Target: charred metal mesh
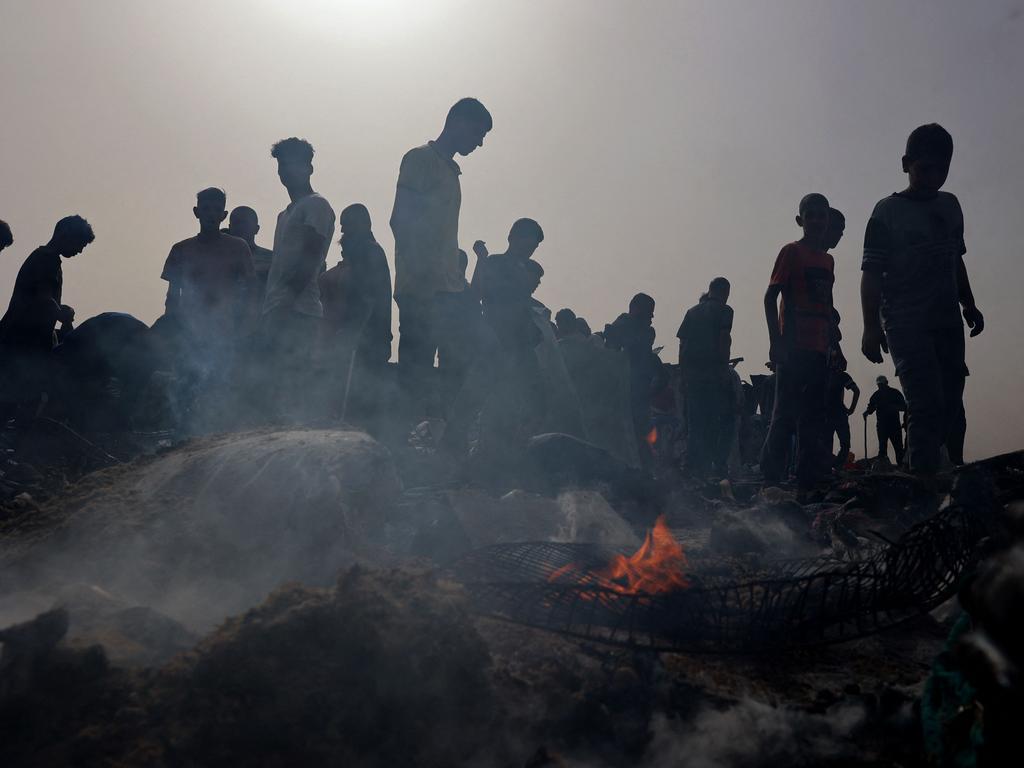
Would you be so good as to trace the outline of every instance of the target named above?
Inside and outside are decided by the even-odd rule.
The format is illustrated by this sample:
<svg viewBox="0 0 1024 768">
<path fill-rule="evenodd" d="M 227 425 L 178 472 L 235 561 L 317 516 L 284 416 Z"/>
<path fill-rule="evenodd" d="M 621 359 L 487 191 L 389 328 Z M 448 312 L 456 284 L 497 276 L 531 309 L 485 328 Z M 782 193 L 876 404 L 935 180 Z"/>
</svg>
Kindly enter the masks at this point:
<svg viewBox="0 0 1024 768">
<path fill-rule="evenodd" d="M 752 572 L 722 559 L 691 558 L 691 588 L 662 594 L 628 594 L 589 583 L 584 574 L 607 566 L 611 554 L 586 544 L 531 542 L 488 546 L 467 554 L 452 567 L 452 575 L 466 586 L 475 609 L 481 613 L 587 640 L 669 651 L 714 652 L 747 652 L 830 643 L 874 633 L 932 609 L 952 596 L 986 528 L 971 512 L 955 506 L 911 527 L 897 542 L 853 563 L 821 558 L 781 563 Z M 571 569 L 555 583 L 548 581 L 553 573 L 569 565 Z"/>
</svg>

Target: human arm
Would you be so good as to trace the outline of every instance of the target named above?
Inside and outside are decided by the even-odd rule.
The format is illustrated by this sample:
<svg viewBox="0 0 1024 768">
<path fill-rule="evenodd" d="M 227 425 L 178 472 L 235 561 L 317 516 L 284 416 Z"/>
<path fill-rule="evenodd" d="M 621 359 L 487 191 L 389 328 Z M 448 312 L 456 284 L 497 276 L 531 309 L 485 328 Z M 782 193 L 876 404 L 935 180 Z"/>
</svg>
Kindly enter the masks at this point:
<svg viewBox="0 0 1024 768">
<path fill-rule="evenodd" d="M 865 419 L 870 415 L 874 413 L 876 409 L 876 399 L 874 393 L 871 398 L 869 398 L 867 409 L 864 411 L 863 415 Z"/>
<path fill-rule="evenodd" d="M 771 362 L 777 365 L 785 362 L 778 311 L 778 299 L 782 291 L 782 285 L 771 284 L 766 291 L 764 298 L 765 317 L 769 335 L 769 358 Z"/>
<path fill-rule="evenodd" d="M 305 223 L 294 229 L 294 236 L 298 238 L 300 245 L 298 252 L 299 256 L 282 271 L 281 282 L 293 297 L 297 297 L 309 283 L 313 279 L 317 276 L 329 235 L 325 235 L 309 223 Z"/>
<path fill-rule="evenodd" d="M 470 286 L 474 294 L 479 298 L 482 296 L 482 273 L 486 268 L 486 261 L 489 255 L 486 245 L 481 239 L 474 242 L 472 249 L 476 258 L 474 265 L 473 273 L 470 282 Z"/>
<path fill-rule="evenodd" d="M 847 411 L 847 415 L 852 415 L 856 410 L 860 397 L 860 389 L 852 379 L 849 379 L 846 388 L 853 393 L 852 401 Z"/>
<path fill-rule="evenodd" d="M 724 309 L 723 322 L 719 332 L 717 349 L 720 362 L 728 365 L 731 355 L 731 331 L 733 320 L 733 312 L 732 308 L 726 305 Z"/>
<path fill-rule="evenodd" d="M 860 292 L 864 330 L 862 338 L 862 352 L 868 360 L 877 364 L 883 363 L 883 352 L 888 353 L 888 347 L 882 327 L 880 313 L 882 289 L 882 276 L 876 272 L 863 271 Z"/>
<path fill-rule="evenodd" d="M 959 297 L 964 319 L 971 330 L 970 336 L 974 337 L 983 332 L 985 325 L 984 317 L 981 311 L 977 308 L 963 256 L 961 254 L 958 259 L 957 274 Z"/>
</svg>

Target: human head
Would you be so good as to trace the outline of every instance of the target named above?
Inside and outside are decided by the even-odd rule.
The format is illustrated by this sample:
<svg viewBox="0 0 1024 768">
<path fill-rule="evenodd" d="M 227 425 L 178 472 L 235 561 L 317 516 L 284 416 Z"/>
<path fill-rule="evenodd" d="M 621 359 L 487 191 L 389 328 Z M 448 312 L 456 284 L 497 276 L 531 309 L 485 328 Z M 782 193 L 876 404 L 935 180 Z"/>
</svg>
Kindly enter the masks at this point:
<svg viewBox="0 0 1024 768">
<path fill-rule="evenodd" d="M 483 144 L 484 136 L 493 128 L 493 122 L 490 114 L 480 101 L 474 98 L 463 98 L 456 102 L 449 110 L 442 133 L 448 138 L 457 153 L 464 156 L 468 155 Z"/>
<path fill-rule="evenodd" d="M 526 262 L 526 267 L 527 273 L 530 279 L 530 294 L 532 295 L 540 285 L 544 273 L 544 269 L 539 263 L 531 259 Z"/>
<path fill-rule="evenodd" d="M 372 228 L 370 215 L 366 206 L 361 203 L 355 203 L 346 207 L 341 213 L 339 219 L 339 226 L 344 236 L 351 236 L 366 235 L 370 234 Z"/>
<path fill-rule="evenodd" d="M 544 238 L 544 233 L 540 226 L 535 220 L 528 218 L 521 218 L 513 223 L 508 236 L 508 253 L 524 259 L 530 258 Z"/>
<path fill-rule="evenodd" d="M 585 337 L 589 338 L 593 333 L 589 324 L 583 317 L 577 316 L 576 321 L 578 332 Z"/>
<path fill-rule="evenodd" d="M 708 295 L 724 303 L 727 302 L 730 294 L 730 283 L 725 277 L 716 277 L 710 282 L 708 290 Z"/>
<path fill-rule="evenodd" d="M 844 235 L 846 223 L 844 214 L 837 209 L 830 207 L 828 212 L 829 218 L 825 239 L 823 244 L 826 251 L 836 247 Z"/>
<path fill-rule="evenodd" d="M 94 233 L 88 221 L 79 215 L 72 215 L 63 218 L 57 222 L 50 242 L 64 258 L 70 258 L 82 252 L 86 246 L 94 240 Z"/>
<path fill-rule="evenodd" d="M 227 216 L 226 205 L 226 195 L 223 190 L 215 187 L 209 187 L 198 192 L 196 197 L 197 202 L 192 211 L 199 222 L 202 231 L 215 231 Z"/>
<path fill-rule="evenodd" d="M 907 141 L 905 154 L 902 159 L 903 171 L 909 175 L 909 187 L 914 191 L 933 194 L 939 190 L 946 181 L 953 152 L 953 139 L 947 130 L 935 123 L 920 126 L 912 131 Z"/>
<path fill-rule="evenodd" d="M 228 230 L 229 234 L 235 236 L 252 243 L 260 229 L 257 213 L 254 209 L 248 206 L 237 206 L 230 212 Z"/>
<path fill-rule="evenodd" d="M 629 307 L 629 315 L 643 321 L 648 325 L 652 325 L 655 308 L 655 302 L 653 298 L 644 293 L 638 293 L 630 300 Z"/>
<path fill-rule="evenodd" d="M 578 332 L 577 318 L 574 312 L 569 308 L 564 308 L 555 313 L 555 324 L 560 338 L 577 334 Z"/>
<path fill-rule="evenodd" d="M 13 234 L 8 224 L 0 219 L 0 251 L 13 244 Z"/>
<path fill-rule="evenodd" d="M 273 145 L 270 155 L 278 161 L 278 174 L 282 184 L 287 188 L 301 187 L 308 184 L 313 171 L 312 161 L 314 153 L 314 149 L 308 141 L 293 136 L 282 140 Z"/>
<path fill-rule="evenodd" d="M 876 379 L 876 383 L 879 388 L 883 388 L 888 386 L 888 381 L 887 377 L 883 375 L 879 375 Z"/>
<path fill-rule="evenodd" d="M 829 203 L 826 197 L 818 193 L 810 193 L 802 198 L 799 205 L 799 212 L 795 222 L 804 230 L 804 237 L 812 244 L 823 245 L 829 222 Z"/>
</svg>

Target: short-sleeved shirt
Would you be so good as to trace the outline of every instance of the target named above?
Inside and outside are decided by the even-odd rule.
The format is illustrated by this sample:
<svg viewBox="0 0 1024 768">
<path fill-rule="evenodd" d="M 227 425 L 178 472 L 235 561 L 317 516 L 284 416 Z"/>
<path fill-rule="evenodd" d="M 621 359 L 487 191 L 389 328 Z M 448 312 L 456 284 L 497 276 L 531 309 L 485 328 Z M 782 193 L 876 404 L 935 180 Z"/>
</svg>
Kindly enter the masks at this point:
<svg viewBox="0 0 1024 768">
<path fill-rule="evenodd" d="M 215 239 L 204 239 L 198 236 L 186 239 L 172 246 L 161 275 L 174 288 L 179 289 L 178 306 L 181 315 L 189 321 L 203 327 L 230 321 L 238 316 L 239 302 L 253 274 L 250 250 L 245 240 L 219 232 Z"/>
<path fill-rule="evenodd" d="M 921 198 L 898 192 L 877 203 L 866 227 L 862 269 L 882 275 L 881 317 L 885 328 L 937 329 L 962 326 L 959 308 L 958 269 L 959 259 L 965 252 L 963 214 L 957 198 L 952 194 L 940 191 L 931 197 Z"/>
<path fill-rule="evenodd" d="M 428 297 L 438 292 L 459 292 L 465 289 L 465 282 L 459 259 L 458 230 L 461 202 L 460 169 L 457 163 L 439 152 L 432 141 L 406 153 L 401 163 L 391 224 L 395 239 L 395 296 L 412 295 Z M 409 214 L 409 205 L 417 209 L 414 217 Z"/>
<path fill-rule="evenodd" d="M 299 314 L 316 317 L 323 317 L 318 280 L 326 265 L 326 255 L 331 245 L 335 224 L 335 214 L 328 201 L 319 194 L 313 193 L 289 204 L 278 216 L 275 230 L 272 263 L 268 277 L 263 314 L 283 308 Z M 307 263 L 307 257 L 303 252 L 306 228 L 313 230 L 322 237 L 317 265 L 309 269 L 308 277 L 297 295 L 284 281 L 293 270 Z"/>
<path fill-rule="evenodd" d="M 61 257 L 57 251 L 47 246 L 36 248 L 26 259 L 17 275 L 8 310 L 0 321 L 0 343 L 20 348 L 45 352 L 53 348 L 53 335 L 57 315 L 62 299 L 62 287 L 63 283 Z"/>
<path fill-rule="evenodd" d="M 784 343 L 790 349 L 827 353 L 832 340 L 831 336 L 833 303 L 832 292 L 834 280 L 834 260 L 830 254 L 813 249 L 801 242 L 794 242 L 783 247 L 778 256 L 770 280 L 770 285 L 781 287 L 780 327 Z"/>
<path fill-rule="evenodd" d="M 731 331 L 733 323 L 733 309 L 723 302 L 705 295 L 697 305 L 687 311 L 677 333 L 677 338 L 685 344 L 683 365 L 687 370 L 694 371 L 726 364 L 721 358 L 720 344 L 723 332 L 727 333 Z"/>
</svg>

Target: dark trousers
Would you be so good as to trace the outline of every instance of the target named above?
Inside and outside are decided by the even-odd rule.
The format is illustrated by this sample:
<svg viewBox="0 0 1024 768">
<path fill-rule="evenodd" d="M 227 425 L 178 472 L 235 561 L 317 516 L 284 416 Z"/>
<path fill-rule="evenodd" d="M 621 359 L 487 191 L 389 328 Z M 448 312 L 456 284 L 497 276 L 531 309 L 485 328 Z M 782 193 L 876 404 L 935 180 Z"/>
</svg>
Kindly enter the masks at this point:
<svg viewBox="0 0 1024 768">
<path fill-rule="evenodd" d="M 719 371 L 702 371 L 684 375 L 684 384 L 687 424 L 686 464 L 689 470 L 696 473 L 704 473 L 714 469 L 723 474 L 726 472 L 729 453 L 731 449 L 734 426 L 733 397 L 727 369 Z"/>
<path fill-rule="evenodd" d="M 908 419 L 908 444 L 909 468 L 913 473 L 932 474 L 940 468 L 940 448 L 947 443 L 958 444 L 960 433 L 966 430 L 966 420 L 963 414 L 963 395 L 966 373 L 964 336 L 962 327 L 931 330 L 909 329 L 886 329 L 886 336 L 907 405 Z"/>
<path fill-rule="evenodd" d="M 461 385 L 472 358 L 471 350 L 461 339 L 464 323 L 459 314 L 461 295 L 442 292 L 429 297 L 415 296 L 395 297 L 399 310 L 399 331 L 398 360 L 399 382 L 406 396 L 418 412 L 413 415 L 417 418 L 427 415 L 445 415 Z M 438 361 L 438 372 L 434 371 L 435 355 Z M 443 385 L 438 387 L 438 377 Z"/>
<path fill-rule="evenodd" d="M 796 476 L 802 486 L 812 485 L 819 477 L 826 430 L 826 409 L 825 404 L 827 371 L 825 354 L 803 351 L 792 351 L 787 362 L 777 367 L 775 401 L 770 425 L 761 456 L 761 468 L 766 482 L 775 483 L 783 480 L 792 434 L 797 434 Z"/>
<path fill-rule="evenodd" d="M 879 457 L 885 456 L 888 459 L 888 444 L 892 444 L 896 464 L 900 464 L 903 459 L 904 450 L 902 429 L 899 423 L 891 424 L 887 424 L 880 422 L 876 422 L 876 432 L 879 448 Z"/>
<path fill-rule="evenodd" d="M 838 468 L 845 466 L 851 446 L 851 435 L 849 423 L 849 415 L 844 410 L 834 416 L 832 424 L 833 434 L 838 437 L 839 443 L 839 451 L 834 465 Z"/>
<path fill-rule="evenodd" d="M 287 423 L 303 423 L 315 418 L 317 408 L 324 405 L 323 398 L 311 391 L 314 386 L 313 350 L 320 330 L 321 318 L 295 312 L 290 309 L 280 308 L 263 315 L 262 322 L 265 351 L 260 364 L 259 383 L 269 399 L 267 417 Z"/>
</svg>

